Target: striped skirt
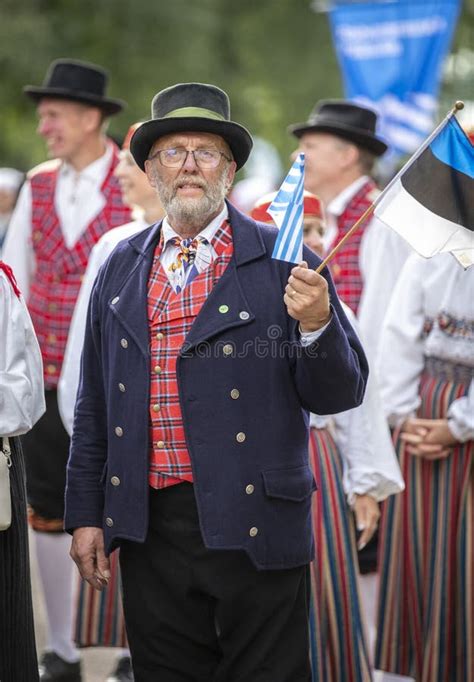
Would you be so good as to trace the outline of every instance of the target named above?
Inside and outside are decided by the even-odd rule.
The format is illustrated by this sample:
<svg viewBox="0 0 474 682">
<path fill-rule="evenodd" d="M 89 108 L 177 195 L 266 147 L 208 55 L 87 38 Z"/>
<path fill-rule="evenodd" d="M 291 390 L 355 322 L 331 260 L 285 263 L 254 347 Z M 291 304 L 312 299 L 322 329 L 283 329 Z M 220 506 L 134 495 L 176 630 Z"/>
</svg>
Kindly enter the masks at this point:
<svg viewBox="0 0 474 682">
<path fill-rule="evenodd" d="M 319 489 L 313 497 L 313 529 L 316 552 L 315 559 L 311 565 L 311 603 L 310 618 L 311 656 L 314 682 L 366 682 L 371 680 L 370 668 L 359 598 L 357 579 L 357 555 L 353 523 L 342 485 L 342 463 L 336 444 L 327 429 L 311 429 L 309 450 L 310 460 Z"/>
<path fill-rule="evenodd" d="M 119 551 L 114 551 L 110 556 L 110 566 L 111 576 L 107 588 L 100 592 L 91 587 L 86 581 L 80 580 L 77 594 L 74 639 L 78 647 L 88 647 L 95 646 L 128 648 L 122 604 L 121 585 L 119 565 Z"/>
<path fill-rule="evenodd" d="M 418 682 L 473 682 L 474 675 L 474 441 L 455 448 L 448 458 L 436 462 L 409 455 L 395 433 L 395 439 L 400 465 L 406 484 L 405 492 L 390 498 L 386 503 L 381 527 L 380 564 L 381 581 L 378 614 L 378 638 L 376 648 L 376 667 L 385 671 L 412 676 Z M 420 387 L 421 403 L 418 416 L 426 418 L 444 418 L 451 403 L 467 391 L 468 372 L 463 371 L 461 376 L 454 376 L 455 367 L 446 365 L 442 372 L 431 363 L 422 376 Z M 451 367 L 451 373 L 446 375 L 446 367 Z"/>
</svg>

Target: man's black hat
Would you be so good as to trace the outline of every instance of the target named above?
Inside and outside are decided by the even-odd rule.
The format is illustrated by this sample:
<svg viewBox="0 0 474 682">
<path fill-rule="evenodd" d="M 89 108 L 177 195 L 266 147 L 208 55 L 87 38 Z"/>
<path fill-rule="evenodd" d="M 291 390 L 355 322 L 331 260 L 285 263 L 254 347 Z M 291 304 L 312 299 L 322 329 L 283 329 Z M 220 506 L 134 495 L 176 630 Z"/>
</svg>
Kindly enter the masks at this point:
<svg viewBox="0 0 474 682">
<path fill-rule="evenodd" d="M 151 148 L 157 139 L 167 134 L 181 132 L 207 132 L 221 136 L 229 145 L 238 169 L 242 167 L 248 159 L 253 143 L 249 132 L 242 126 L 230 120 L 230 103 L 227 94 L 217 86 L 198 83 L 184 83 L 169 87 L 156 94 L 152 102 L 152 119 L 142 124 L 133 135 L 130 146 L 130 150 L 138 166 L 143 170 Z"/>
<path fill-rule="evenodd" d="M 103 110 L 106 115 L 112 115 L 118 113 L 124 108 L 125 104 L 122 100 L 107 98 L 105 94 L 108 82 L 108 74 L 106 70 L 94 64 L 76 60 L 66 59 L 60 59 L 53 62 L 49 67 L 42 86 L 35 86 L 29 85 L 24 87 L 23 92 L 29 97 L 37 102 L 43 98 L 47 97 L 71 100 L 91 105 Z"/>
<path fill-rule="evenodd" d="M 388 149 L 387 144 L 375 134 L 377 117 L 374 111 L 351 102 L 342 100 L 322 100 L 316 104 L 306 123 L 300 123 L 289 126 L 288 131 L 299 138 L 306 132 L 326 132 L 349 141 L 372 152 L 376 156 L 381 156 Z"/>
</svg>

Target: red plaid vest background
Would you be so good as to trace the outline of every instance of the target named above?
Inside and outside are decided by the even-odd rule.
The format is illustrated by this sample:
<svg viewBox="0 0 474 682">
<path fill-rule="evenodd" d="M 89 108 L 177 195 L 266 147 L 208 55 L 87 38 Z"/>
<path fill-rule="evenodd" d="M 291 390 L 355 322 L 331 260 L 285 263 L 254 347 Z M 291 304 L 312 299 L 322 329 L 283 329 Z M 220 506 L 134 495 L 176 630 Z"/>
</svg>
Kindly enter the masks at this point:
<svg viewBox="0 0 474 682">
<path fill-rule="evenodd" d="M 334 257 L 330 266 L 333 279 L 339 297 L 357 314 L 363 286 L 362 277 L 359 266 L 359 254 L 362 237 L 369 221 L 364 221 L 361 227 L 357 229 Z M 337 245 L 374 200 L 377 189 L 374 181 L 368 180 L 350 201 L 338 219 L 338 234 L 333 246 Z"/>
<path fill-rule="evenodd" d="M 114 148 L 113 161 L 101 188 L 106 201 L 104 208 L 92 221 L 71 250 L 66 246 L 54 204 L 54 197 L 58 167 L 50 171 L 40 171 L 30 178 L 32 197 L 32 240 L 36 263 L 36 270 L 31 287 L 28 305 L 42 353 L 44 367 L 45 387 L 51 389 L 57 386 L 63 360 L 69 327 L 83 276 L 91 249 L 105 232 L 130 220 L 130 211 L 122 202 L 121 192 L 113 173 L 118 161 L 117 152 Z"/>
<path fill-rule="evenodd" d="M 148 309 L 151 361 L 150 396 L 150 460 L 149 483 L 153 488 L 162 488 L 193 479 L 190 459 L 186 443 L 179 400 L 176 366 L 178 354 L 194 321 L 212 289 L 224 272 L 230 261 L 233 253 L 232 232 L 229 223 L 225 221 L 212 240 L 212 245 L 217 255 L 211 265 L 198 275 L 179 293 L 175 293 L 160 262 L 163 245 L 161 239 L 156 249 L 148 283 Z"/>
</svg>

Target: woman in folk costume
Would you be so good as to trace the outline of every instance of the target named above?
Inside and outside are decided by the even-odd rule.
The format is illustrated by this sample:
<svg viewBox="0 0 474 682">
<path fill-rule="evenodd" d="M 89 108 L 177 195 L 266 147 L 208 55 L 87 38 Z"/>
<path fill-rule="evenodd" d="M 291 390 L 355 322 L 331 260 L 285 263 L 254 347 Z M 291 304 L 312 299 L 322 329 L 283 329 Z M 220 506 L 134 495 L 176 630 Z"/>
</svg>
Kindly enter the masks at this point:
<svg viewBox="0 0 474 682">
<path fill-rule="evenodd" d="M 376 663 L 381 670 L 413 676 L 417 682 L 471 682 L 474 678 L 474 290 L 474 267 L 464 271 L 449 252 L 426 261 L 414 255 L 406 263 L 387 312 L 382 335 L 380 362 L 381 392 L 384 409 L 392 425 L 400 464 L 406 483 L 405 493 L 387 502 L 382 525 L 380 555 L 381 576 Z"/>
<path fill-rule="evenodd" d="M 0 681 L 5 682 L 34 682 L 38 680 L 38 666 L 36 653 L 31 593 L 26 512 L 25 472 L 22 451 L 18 436 L 29 430 L 45 411 L 43 387 L 41 354 L 30 317 L 10 268 L 0 260 L 0 512 Z"/>
<path fill-rule="evenodd" d="M 61 418 L 68 434 L 72 435 L 75 402 L 79 381 L 80 361 L 90 295 L 99 269 L 119 242 L 134 235 L 162 218 L 163 210 L 157 195 L 149 183 L 145 173 L 138 167 L 129 151 L 131 137 L 140 124 L 136 123 L 131 126 L 125 137 L 114 174 L 120 185 L 123 202 L 132 209 L 133 221 L 113 229 L 104 234 L 92 249 L 84 276 L 71 323 L 58 388 L 58 402 Z M 75 609 L 74 641 L 78 647 L 116 647 L 120 649 L 115 672 L 107 679 L 111 682 L 126 682 L 133 680 L 133 676 L 126 635 L 122 604 L 118 552 L 114 552 L 110 558 L 110 576 L 107 589 L 101 592 L 95 590 L 78 576 L 79 581 Z"/>
<path fill-rule="evenodd" d="M 311 415 L 311 427 L 309 449 L 310 460 L 320 492 L 313 497 L 313 528 L 316 551 L 316 556 L 311 565 L 311 580 L 312 590 L 310 620 L 312 668 L 314 682 L 365 682 L 371 679 L 370 658 L 366 641 L 358 588 L 357 549 L 362 549 L 373 535 L 379 518 L 378 502 L 403 489 L 403 482 L 391 443 L 388 429 L 379 406 L 377 391 L 373 379 L 369 379 L 363 404 L 358 408 L 333 416 Z M 318 253 L 322 250 L 322 238 L 323 228 L 320 203 L 317 196 L 304 192 L 304 239 L 306 246 Z M 266 212 L 275 194 L 262 198 L 252 212 L 253 219 L 270 222 L 270 216 Z M 352 506 L 360 535 L 357 545 L 350 510 Z M 345 312 L 353 326 L 358 329 L 354 314 L 344 305 Z"/>
</svg>

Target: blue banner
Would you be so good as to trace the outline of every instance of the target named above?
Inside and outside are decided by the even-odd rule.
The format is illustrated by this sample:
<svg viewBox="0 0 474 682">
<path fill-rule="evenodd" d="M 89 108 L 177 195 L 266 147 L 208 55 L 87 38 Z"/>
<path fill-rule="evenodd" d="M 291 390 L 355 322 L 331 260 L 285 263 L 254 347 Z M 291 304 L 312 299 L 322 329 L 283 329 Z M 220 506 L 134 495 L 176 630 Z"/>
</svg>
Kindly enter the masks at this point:
<svg viewBox="0 0 474 682">
<path fill-rule="evenodd" d="M 450 45 L 460 9 L 460 0 L 397 0 L 399 1 L 354 3 L 335 6 L 329 13 L 335 46 L 342 71 L 346 97 L 374 108 L 380 115 L 379 132 L 390 146 L 391 153 L 397 155 L 413 152 L 429 134 L 434 126 L 442 66 Z"/>
</svg>

